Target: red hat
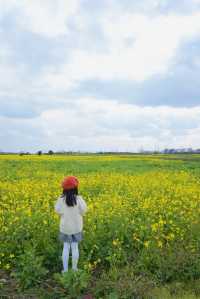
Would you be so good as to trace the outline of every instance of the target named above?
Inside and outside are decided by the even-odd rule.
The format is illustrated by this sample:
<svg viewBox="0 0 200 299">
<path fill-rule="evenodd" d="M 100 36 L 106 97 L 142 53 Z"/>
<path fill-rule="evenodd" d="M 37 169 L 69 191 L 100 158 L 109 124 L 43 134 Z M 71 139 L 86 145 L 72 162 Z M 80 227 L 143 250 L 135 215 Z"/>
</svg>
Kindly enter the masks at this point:
<svg viewBox="0 0 200 299">
<path fill-rule="evenodd" d="M 63 189 L 67 190 L 72 189 L 76 187 L 78 187 L 79 182 L 77 178 L 74 176 L 67 176 L 69 177 L 65 177 L 62 182 L 61 185 Z"/>
</svg>

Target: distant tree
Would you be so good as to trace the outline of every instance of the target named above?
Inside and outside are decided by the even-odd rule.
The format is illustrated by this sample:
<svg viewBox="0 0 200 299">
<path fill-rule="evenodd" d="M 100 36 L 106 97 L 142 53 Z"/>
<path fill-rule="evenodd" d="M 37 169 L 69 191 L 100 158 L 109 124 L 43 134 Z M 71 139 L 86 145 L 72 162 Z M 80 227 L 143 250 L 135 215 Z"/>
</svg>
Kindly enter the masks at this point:
<svg viewBox="0 0 200 299">
<path fill-rule="evenodd" d="M 40 149 L 37 153 L 38 155 L 42 155 L 42 151 Z"/>
<path fill-rule="evenodd" d="M 55 153 L 51 150 L 49 150 L 48 153 L 49 155 L 53 155 Z"/>
</svg>

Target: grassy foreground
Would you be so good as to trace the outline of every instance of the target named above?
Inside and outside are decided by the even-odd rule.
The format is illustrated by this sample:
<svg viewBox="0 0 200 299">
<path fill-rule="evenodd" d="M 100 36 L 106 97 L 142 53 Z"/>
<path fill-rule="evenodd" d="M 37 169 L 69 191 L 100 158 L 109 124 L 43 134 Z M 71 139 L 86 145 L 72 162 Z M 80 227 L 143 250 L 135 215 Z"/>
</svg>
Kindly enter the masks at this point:
<svg viewBox="0 0 200 299">
<path fill-rule="evenodd" d="M 200 155 L 158 155 L 144 156 L 140 155 L 114 156 L 29 156 L 1 155 L 0 160 L 0 269 L 0 296 L 12 294 L 18 296 L 25 293 L 28 299 L 31 294 L 38 298 L 82 298 L 90 294 L 95 298 L 200 298 L 200 171 Z M 60 182 L 64 175 L 77 175 L 80 180 L 80 193 L 86 201 L 89 209 L 84 221 L 84 239 L 80 245 L 80 258 L 79 265 L 80 271 L 76 273 L 70 272 L 65 276 L 59 275 L 62 268 L 61 254 L 63 245 L 58 241 L 59 216 L 54 213 L 54 202 L 61 193 Z"/>
</svg>

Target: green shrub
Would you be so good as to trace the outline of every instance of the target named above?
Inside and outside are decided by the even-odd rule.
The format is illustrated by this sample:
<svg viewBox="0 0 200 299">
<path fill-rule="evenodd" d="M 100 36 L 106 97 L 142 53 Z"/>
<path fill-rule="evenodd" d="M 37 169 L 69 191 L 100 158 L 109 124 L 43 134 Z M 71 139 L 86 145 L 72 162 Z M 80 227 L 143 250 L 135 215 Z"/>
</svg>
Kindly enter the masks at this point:
<svg viewBox="0 0 200 299">
<path fill-rule="evenodd" d="M 96 281 L 95 286 L 95 298 L 119 299 L 117 298 L 123 299 L 144 298 L 145 295 L 154 287 L 155 283 L 145 275 L 141 273 L 141 274 L 135 272 L 134 265 L 130 264 L 123 267 L 112 267 L 108 272 L 104 271 Z"/>
<path fill-rule="evenodd" d="M 43 257 L 41 256 L 37 256 L 35 248 L 33 247 L 28 246 L 24 251 L 24 253 L 19 256 L 16 265 L 16 270 L 11 275 L 16 278 L 18 282 L 21 289 L 27 289 L 35 286 L 38 285 L 48 272 L 48 271 L 43 265 Z"/>
<path fill-rule="evenodd" d="M 89 283 L 90 277 L 90 273 L 84 270 L 73 271 L 71 268 L 69 271 L 62 274 L 58 273 L 56 273 L 54 274 L 54 278 L 66 291 L 66 293 L 69 297 L 66 298 L 75 298 L 77 299 L 87 288 Z"/>
</svg>

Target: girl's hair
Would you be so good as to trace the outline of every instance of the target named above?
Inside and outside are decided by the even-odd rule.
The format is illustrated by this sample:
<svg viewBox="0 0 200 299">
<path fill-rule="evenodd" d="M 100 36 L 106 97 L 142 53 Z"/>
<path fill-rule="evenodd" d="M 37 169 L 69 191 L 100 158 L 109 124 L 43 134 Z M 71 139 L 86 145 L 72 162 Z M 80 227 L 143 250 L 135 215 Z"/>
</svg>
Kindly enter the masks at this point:
<svg viewBox="0 0 200 299">
<path fill-rule="evenodd" d="M 78 195 L 78 189 L 76 186 L 75 188 L 67 190 L 64 190 L 63 188 L 63 192 L 62 196 L 65 197 L 65 201 L 68 206 L 73 206 L 77 204 L 76 196 Z"/>
</svg>

